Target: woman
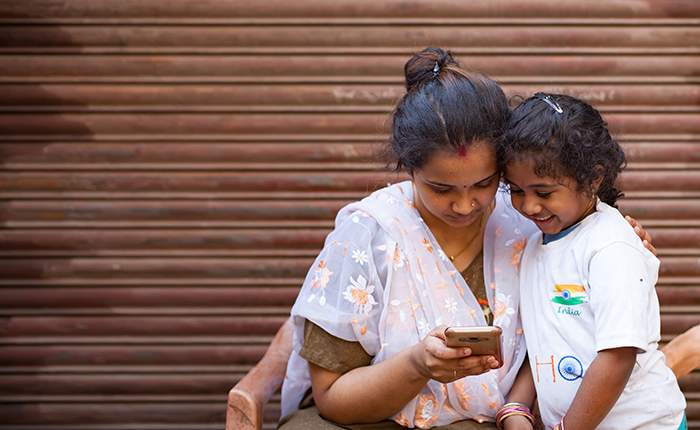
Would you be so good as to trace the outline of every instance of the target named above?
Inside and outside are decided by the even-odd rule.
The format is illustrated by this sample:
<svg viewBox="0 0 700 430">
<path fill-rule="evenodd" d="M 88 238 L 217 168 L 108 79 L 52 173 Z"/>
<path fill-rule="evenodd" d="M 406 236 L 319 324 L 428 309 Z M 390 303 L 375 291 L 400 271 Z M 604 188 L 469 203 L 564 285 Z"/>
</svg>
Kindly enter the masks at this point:
<svg viewBox="0 0 700 430">
<path fill-rule="evenodd" d="M 429 428 L 496 428 L 492 422 L 514 382 L 525 355 L 518 309 L 517 267 L 520 251 L 535 226 L 515 213 L 507 196 L 500 190 L 495 144 L 508 117 L 508 105 L 503 91 L 489 78 L 462 69 L 447 51 L 430 47 L 408 61 L 405 67 L 407 93 L 395 108 L 387 157 L 395 169 L 408 172 L 413 180 L 390 186 L 340 210 L 335 227 L 309 273 L 293 309 L 294 346 L 283 388 L 281 429 L 310 428 L 356 428 L 361 429 L 413 427 Z M 495 324 L 503 330 L 503 366 L 499 368 L 493 356 L 470 356 L 470 350 L 444 346 L 445 327 Z"/>
</svg>

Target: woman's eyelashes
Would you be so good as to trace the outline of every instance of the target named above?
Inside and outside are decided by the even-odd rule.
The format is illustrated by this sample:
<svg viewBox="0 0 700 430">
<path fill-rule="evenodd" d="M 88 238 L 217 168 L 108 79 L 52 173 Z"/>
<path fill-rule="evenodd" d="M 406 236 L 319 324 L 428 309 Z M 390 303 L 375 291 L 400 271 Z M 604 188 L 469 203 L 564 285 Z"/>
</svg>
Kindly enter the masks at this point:
<svg viewBox="0 0 700 430">
<path fill-rule="evenodd" d="M 488 188 L 492 185 L 493 181 L 493 179 L 488 180 L 488 181 L 480 183 L 474 185 L 474 189 L 475 188 L 483 189 Z"/>
<path fill-rule="evenodd" d="M 489 188 L 493 185 L 494 179 L 490 178 L 482 182 L 472 185 L 472 188 L 479 189 L 485 189 Z M 458 187 L 452 186 L 446 188 L 444 187 L 436 187 L 435 185 L 431 185 L 432 189 L 434 193 L 439 194 L 446 194 Z"/>
<path fill-rule="evenodd" d="M 433 186 L 433 191 L 437 194 L 444 194 L 448 193 L 451 189 L 451 188 L 444 189 L 434 188 Z"/>
</svg>

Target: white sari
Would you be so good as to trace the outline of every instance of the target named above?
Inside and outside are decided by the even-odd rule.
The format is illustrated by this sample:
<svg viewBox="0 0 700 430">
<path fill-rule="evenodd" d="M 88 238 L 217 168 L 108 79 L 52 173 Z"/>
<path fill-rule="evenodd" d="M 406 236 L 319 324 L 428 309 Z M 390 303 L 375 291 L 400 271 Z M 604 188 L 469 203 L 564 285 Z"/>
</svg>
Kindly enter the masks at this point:
<svg viewBox="0 0 700 430">
<path fill-rule="evenodd" d="M 304 320 L 308 319 L 335 337 L 359 342 L 376 363 L 387 359 L 398 352 L 419 342 L 436 326 L 483 326 L 487 324 L 480 306 L 464 279 L 444 253 L 414 206 L 411 182 L 406 181 L 377 191 L 364 199 L 344 207 L 337 215 L 335 226 L 306 278 L 292 311 L 292 321 L 295 328 L 292 353 L 282 391 L 282 417 L 295 411 L 310 385 L 308 362 L 297 355 L 303 344 Z M 496 326 L 503 330 L 503 367 L 478 376 L 471 376 L 446 384 L 431 379 L 421 392 L 391 419 L 406 427 L 428 428 L 468 418 L 493 421 L 513 383 L 526 352 L 518 310 L 519 294 L 517 271 L 520 253 L 527 237 L 534 232 L 534 225 L 522 218 L 512 207 L 508 194 L 500 189 L 496 196 L 494 210 L 485 228 L 484 251 L 484 276 L 487 295 Z"/>
</svg>

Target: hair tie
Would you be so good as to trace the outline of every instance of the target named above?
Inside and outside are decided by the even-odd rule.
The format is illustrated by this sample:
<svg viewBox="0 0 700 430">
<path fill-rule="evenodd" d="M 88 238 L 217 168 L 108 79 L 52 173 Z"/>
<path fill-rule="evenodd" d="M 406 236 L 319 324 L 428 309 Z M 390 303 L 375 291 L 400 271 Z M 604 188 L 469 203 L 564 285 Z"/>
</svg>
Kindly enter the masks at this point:
<svg viewBox="0 0 700 430">
<path fill-rule="evenodd" d="M 555 102 L 557 101 L 552 100 L 549 95 L 546 94 L 541 92 L 534 93 L 534 97 L 544 101 L 550 105 L 557 113 L 561 114 L 563 113 L 563 109 Z"/>
<path fill-rule="evenodd" d="M 437 76 L 439 74 L 440 68 L 439 63 L 437 60 L 436 63 L 433 69 L 433 76 Z"/>
</svg>

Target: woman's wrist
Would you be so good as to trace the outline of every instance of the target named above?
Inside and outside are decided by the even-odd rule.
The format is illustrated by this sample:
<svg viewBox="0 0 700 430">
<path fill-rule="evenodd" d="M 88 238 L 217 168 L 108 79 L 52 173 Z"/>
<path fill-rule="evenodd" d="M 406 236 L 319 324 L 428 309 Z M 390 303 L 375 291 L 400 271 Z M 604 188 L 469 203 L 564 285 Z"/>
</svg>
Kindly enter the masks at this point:
<svg viewBox="0 0 700 430">
<path fill-rule="evenodd" d="M 415 375 L 416 379 L 425 379 L 425 383 L 432 379 L 432 375 L 429 369 L 424 365 L 424 361 L 423 356 L 425 347 L 419 342 L 404 350 L 407 354 L 407 360 L 410 365 L 409 367 L 414 370 Z"/>
</svg>

